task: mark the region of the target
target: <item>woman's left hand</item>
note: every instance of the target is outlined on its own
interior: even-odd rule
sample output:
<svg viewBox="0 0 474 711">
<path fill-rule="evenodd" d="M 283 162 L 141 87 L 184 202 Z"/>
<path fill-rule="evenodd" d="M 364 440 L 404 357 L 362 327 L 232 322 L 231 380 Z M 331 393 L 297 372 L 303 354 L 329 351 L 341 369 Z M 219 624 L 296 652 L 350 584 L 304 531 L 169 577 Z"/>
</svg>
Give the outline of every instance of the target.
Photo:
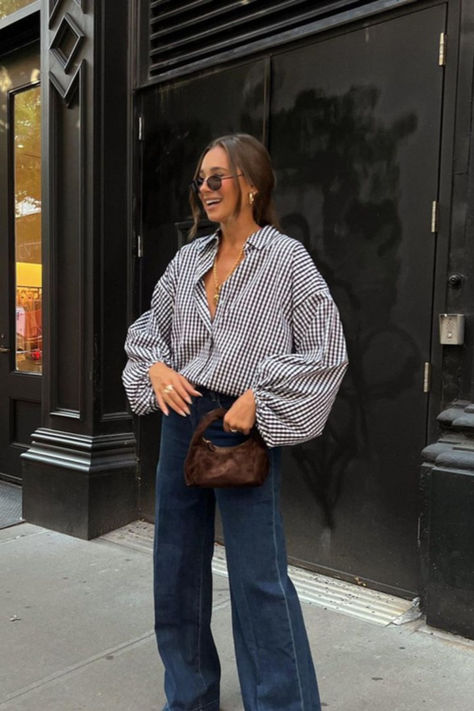
<svg viewBox="0 0 474 711">
<path fill-rule="evenodd" d="M 227 412 L 223 419 L 223 429 L 227 432 L 236 430 L 246 435 L 250 434 L 250 432 L 256 421 L 256 404 L 253 392 L 250 388 L 237 399 Z"/>
</svg>

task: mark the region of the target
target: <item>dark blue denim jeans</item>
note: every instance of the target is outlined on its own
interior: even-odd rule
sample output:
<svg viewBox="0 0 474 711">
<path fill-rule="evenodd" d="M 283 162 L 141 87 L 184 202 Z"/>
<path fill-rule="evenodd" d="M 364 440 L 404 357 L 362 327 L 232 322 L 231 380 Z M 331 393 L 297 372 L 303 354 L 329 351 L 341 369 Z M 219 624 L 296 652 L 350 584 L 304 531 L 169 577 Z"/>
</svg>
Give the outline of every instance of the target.
<svg viewBox="0 0 474 711">
<path fill-rule="evenodd" d="M 318 688 L 300 605 L 294 587 L 287 574 L 286 548 L 279 506 L 280 472 L 280 449 L 269 449 L 270 469 L 268 478 L 261 487 L 206 489 L 187 487 L 184 482 L 183 464 L 192 434 L 200 418 L 215 407 L 230 407 L 235 399 L 200 388 L 205 396 L 193 398 L 190 416 L 185 418 L 171 411 L 169 417 L 163 417 L 160 457 L 157 472 L 154 565 L 155 626 L 158 647 L 165 669 L 166 711 L 219 711 L 220 664 L 211 631 L 212 585 L 211 563 L 214 543 L 214 517 L 216 499 L 220 510 L 223 525 L 230 585 L 234 642 L 243 702 L 245 711 L 320 711 Z M 221 420 L 207 431 L 214 443 L 230 446 L 240 441 L 242 436 L 223 432 Z"/>
</svg>

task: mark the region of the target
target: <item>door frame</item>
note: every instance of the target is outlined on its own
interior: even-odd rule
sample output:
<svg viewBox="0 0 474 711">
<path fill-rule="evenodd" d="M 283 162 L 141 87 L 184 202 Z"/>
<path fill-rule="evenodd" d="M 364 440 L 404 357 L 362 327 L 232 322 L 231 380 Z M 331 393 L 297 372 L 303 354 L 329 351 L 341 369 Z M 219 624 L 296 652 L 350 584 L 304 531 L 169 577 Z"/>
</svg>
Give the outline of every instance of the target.
<svg viewBox="0 0 474 711">
<path fill-rule="evenodd" d="M 5 369 L 5 381 L 1 387 L 8 393 L 10 388 L 14 389 L 21 401 L 38 404 L 41 408 L 42 375 L 18 371 L 15 367 L 16 355 L 16 325 L 14 316 L 16 303 L 15 294 L 16 277 L 14 278 L 16 268 L 15 249 L 15 216 L 11 208 L 13 204 L 15 187 L 13 162 L 14 158 L 13 113 L 13 103 L 12 98 L 35 87 L 40 87 L 40 79 L 21 83 L 6 91 L 6 104 L 8 128 L 5 137 L 5 151 L 2 157 L 5 166 L 4 177 L 5 191 L 4 200 L 6 208 L 5 222 L 6 238 L 0 249 L 4 256 L 3 263 L 6 277 L 4 286 L 6 297 L 4 306 L 5 312 L 5 342 L 10 352 L 0 354 L 0 358 L 8 360 L 8 365 L 3 361 Z M 14 400 L 4 404 L 6 421 L 3 425 L 5 448 L 4 455 L 7 471 L 0 471 L 0 479 L 17 484 L 22 484 L 21 467 L 18 461 L 19 473 L 14 473 L 10 470 L 12 457 L 15 460 L 14 451 L 20 456 L 29 446 L 29 442 L 20 442 L 15 440 L 14 421 Z M 15 48 L 0 56 L 0 61 L 4 58 L 12 58 L 15 62 L 15 55 L 37 48 L 38 68 L 40 64 L 40 36 Z"/>
</svg>

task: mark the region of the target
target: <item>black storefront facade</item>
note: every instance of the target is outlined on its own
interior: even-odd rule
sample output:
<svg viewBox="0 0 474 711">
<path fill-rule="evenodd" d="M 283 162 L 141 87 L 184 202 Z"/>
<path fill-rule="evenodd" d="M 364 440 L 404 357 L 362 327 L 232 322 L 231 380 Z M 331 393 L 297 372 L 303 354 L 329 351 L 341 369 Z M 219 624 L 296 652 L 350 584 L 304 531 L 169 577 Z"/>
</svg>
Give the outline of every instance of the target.
<svg viewBox="0 0 474 711">
<path fill-rule="evenodd" d="M 154 471 L 160 432 L 160 415 L 133 420 L 120 383 L 126 326 L 148 303 L 154 283 L 173 254 L 186 241 L 190 220 L 186 189 L 202 146 L 215 135 L 243 130 L 261 138 L 271 150 L 278 182 L 276 198 L 283 230 L 304 242 L 327 280 L 343 317 L 351 365 L 323 438 L 285 451 L 283 506 L 292 563 L 406 597 L 420 595 L 430 623 L 474 638 L 474 505 L 473 266 L 474 167 L 472 157 L 474 9 L 468 0 L 348 2 L 207 2 L 46 0 L 20 3 L 0 20 L 2 237 L 1 378 L 2 477 L 22 483 L 26 520 L 87 539 L 141 517 L 153 520 Z M 27 350 L 29 305 L 19 305 L 19 274 L 33 274 L 25 264 L 39 258 L 14 242 L 19 222 L 39 220 L 11 202 L 17 197 L 13 127 L 18 97 L 32 87 L 41 91 L 41 346 Z M 28 366 L 30 355 L 41 360 L 41 369 Z"/>
</svg>

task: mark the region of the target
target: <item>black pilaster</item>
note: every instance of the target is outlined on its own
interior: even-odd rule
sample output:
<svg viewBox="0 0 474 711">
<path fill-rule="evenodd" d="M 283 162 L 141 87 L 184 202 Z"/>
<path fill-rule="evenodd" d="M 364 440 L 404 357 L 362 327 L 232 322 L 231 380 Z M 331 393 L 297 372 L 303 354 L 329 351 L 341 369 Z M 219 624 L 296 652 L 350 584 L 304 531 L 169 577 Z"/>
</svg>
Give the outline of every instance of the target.
<svg viewBox="0 0 474 711">
<path fill-rule="evenodd" d="M 424 450 L 425 462 L 422 467 L 423 515 L 421 521 L 421 543 L 423 582 L 423 607 L 429 624 L 474 639 L 474 508 L 474 406 L 464 402 L 457 402 L 438 417 L 443 432 L 438 441 Z"/>
<path fill-rule="evenodd" d="M 129 3 L 118 3 L 113 0 L 42 0 L 43 212 L 44 277 L 44 377 L 42 425 L 32 436 L 32 447 L 24 454 L 24 517 L 29 521 L 88 539 L 136 518 L 136 470 L 135 441 L 119 374 L 124 363 L 123 344 L 128 318 L 128 240 L 130 213 L 128 121 L 130 116 L 129 55 Z"/>
</svg>

